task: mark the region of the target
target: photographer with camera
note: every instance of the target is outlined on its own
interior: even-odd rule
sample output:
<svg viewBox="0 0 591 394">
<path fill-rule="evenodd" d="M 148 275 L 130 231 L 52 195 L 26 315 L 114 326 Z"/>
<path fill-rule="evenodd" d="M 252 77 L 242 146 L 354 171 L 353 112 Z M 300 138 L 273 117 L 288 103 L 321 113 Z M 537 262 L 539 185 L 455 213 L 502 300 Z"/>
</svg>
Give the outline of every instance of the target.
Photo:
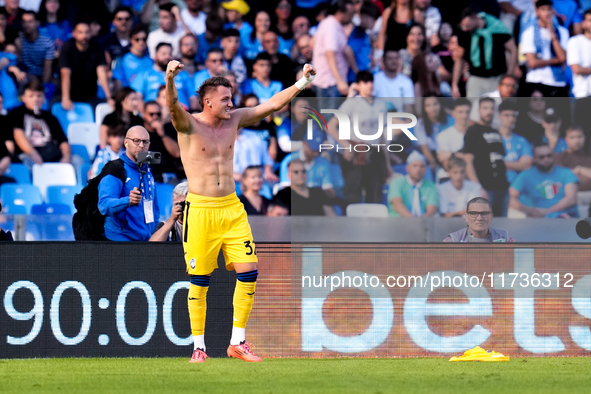
<svg viewBox="0 0 591 394">
<path fill-rule="evenodd" d="M 151 242 L 162 242 L 167 241 L 178 242 L 182 242 L 183 218 L 183 213 L 185 206 L 185 202 L 188 192 L 188 185 L 187 180 L 178 184 L 174 189 L 172 194 L 173 206 L 171 214 L 166 222 L 160 222 L 157 227 L 155 232 L 149 240 Z"/>
<path fill-rule="evenodd" d="M 125 150 L 120 158 L 123 162 L 126 175 L 125 182 L 113 175 L 107 175 L 101 179 L 98 188 L 98 207 L 101 214 L 105 216 L 104 234 L 107 239 L 114 241 L 148 241 L 156 229 L 157 223 L 155 219 L 159 218 L 159 213 L 154 178 L 148 165 L 154 158 L 159 159 L 160 154 L 156 152 L 148 152 L 150 145 L 150 134 L 143 126 L 133 126 L 127 132 L 124 142 Z"/>
</svg>

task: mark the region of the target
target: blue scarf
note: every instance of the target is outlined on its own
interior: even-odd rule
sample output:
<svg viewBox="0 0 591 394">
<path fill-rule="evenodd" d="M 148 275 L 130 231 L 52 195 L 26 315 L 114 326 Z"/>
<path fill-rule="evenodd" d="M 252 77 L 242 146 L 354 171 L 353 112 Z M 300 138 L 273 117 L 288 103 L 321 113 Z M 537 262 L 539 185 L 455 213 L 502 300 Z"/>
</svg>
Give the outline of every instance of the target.
<svg viewBox="0 0 591 394">
<path fill-rule="evenodd" d="M 536 54 L 541 56 L 543 54 L 543 50 L 545 43 L 541 35 L 541 29 L 536 19 L 536 23 L 533 25 L 534 29 L 534 43 L 536 50 Z M 566 82 L 564 70 L 562 65 L 553 65 L 555 66 L 550 66 L 555 80 L 557 82 Z M 560 41 L 560 35 L 559 26 L 556 18 L 553 18 L 552 22 L 555 31 Z M 549 43 L 552 57 L 556 57 L 556 53 L 553 47 L 552 42 Z"/>
</svg>

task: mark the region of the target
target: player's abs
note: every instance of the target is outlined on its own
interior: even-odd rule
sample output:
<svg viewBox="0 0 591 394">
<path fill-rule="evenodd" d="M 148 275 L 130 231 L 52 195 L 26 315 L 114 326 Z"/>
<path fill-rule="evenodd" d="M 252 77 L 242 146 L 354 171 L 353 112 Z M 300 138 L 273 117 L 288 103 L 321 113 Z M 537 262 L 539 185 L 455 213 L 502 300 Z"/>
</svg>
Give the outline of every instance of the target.
<svg viewBox="0 0 591 394">
<path fill-rule="evenodd" d="M 223 197 L 232 194 L 235 190 L 235 183 L 233 177 L 233 157 L 228 155 L 221 155 L 216 157 L 210 157 L 206 159 L 195 159 L 191 157 L 187 158 L 182 157 L 182 159 L 188 182 L 189 192 L 202 196 L 213 197 Z"/>
</svg>

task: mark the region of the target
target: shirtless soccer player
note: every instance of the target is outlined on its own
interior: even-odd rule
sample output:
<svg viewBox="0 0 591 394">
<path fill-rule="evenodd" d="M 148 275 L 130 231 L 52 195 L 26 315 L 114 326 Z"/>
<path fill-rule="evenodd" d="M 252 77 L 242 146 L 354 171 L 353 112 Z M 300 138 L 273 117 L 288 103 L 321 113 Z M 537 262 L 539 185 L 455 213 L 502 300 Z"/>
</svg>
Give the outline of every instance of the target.
<svg viewBox="0 0 591 394">
<path fill-rule="evenodd" d="M 227 352 L 228 356 L 251 362 L 257 362 L 262 360 L 253 354 L 245 338 L 245 329 L 253 304 L 257 275 L 257 260 L 255 244 L 243 205 L 236 196 L 233 174 L 234 143 L 239 129 L 254 124 L 283 107 L 312 81 L 317 71 L 310 64 L 304 65 L 304 76 L 292 86 L 278 93 L 264 103 L 253 108 L 243 108 L 232 110 L 231 90 L 232 86 L 228 80 L 222 77 L 212 77 L 202 83 L 198 93 L 203 112 L 195 115 L 188 114 L 179 102 L 173 78 L 185 67 L 177 61 L 172 61 L 167 65 L 166 78 L 166 97 L 173 124 L 177 131 L 182 162 L 187 176 L 189 192 L 184 213 L 183 243 L 187 268 L 191 284 L 188 296 L 188 304 L 191 327 L 194 340 L 194 349 L 191 362 L 204 362 L 206 358 L 204 338 L 207 293 L 211 274 L 217 267 L 217 259 L 220 248 L 223 252 L 227 269 L 237 271 L 237 281 L 233 301 L 234 311 L 232 337 Z"/>
</svg>

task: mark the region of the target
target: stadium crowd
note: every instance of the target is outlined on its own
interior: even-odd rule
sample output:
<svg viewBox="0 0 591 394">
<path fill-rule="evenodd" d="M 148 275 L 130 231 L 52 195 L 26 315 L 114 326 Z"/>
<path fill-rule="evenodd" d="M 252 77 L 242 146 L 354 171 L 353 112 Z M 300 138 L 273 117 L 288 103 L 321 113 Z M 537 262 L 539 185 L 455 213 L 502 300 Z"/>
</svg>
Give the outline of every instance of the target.
<svg viewBox="0 0 591 394">
<path fill-rule="evenodd" d="M 181 60 L 185 68 L 175 79 L 180 101 L 188 111 L 201 111 L 196 91 L 207 78 L 224 75 L 232 83 L 234 107 L 257 106 L 301 77 L 303 64 L 312 63 L 318 71 L 313 83 L 287 107 L 254 126 L 239 131 L 235 147 L 234 167 L 237 190 L 250 215 L 285 215 L 298 204 L 291 214 L 342 215 L 350 203 L 375 203 L 387 205 L 390 216 L 464 216 L 466 203 L 476 196 L 489 199 L 496 217 L 587 217 L 591 200 L 591 121 L 586 112 L 591 94 L 591 0 L 346 0 L 276 0 L 268 2 L 257 0 L 119 0 L 95 1 L 63 0 L 5 0 L 0 10 L 0 86 L 2 113 L 0 128 L 0 184 L 14 180 L 4 174 L 12 163 L 35 164 L 50 162 L 77 163 L 68 140 L 72 137 L 52 112 L 56 103 L 68 112 L 78 103 L 110 103 L 112 112 L 101 121 L 95 160 L 87 175 L 96 177 L 106 162 L 120 157 L 125 133 L 131 126 L 143 125 L 150 134 L 150 150 L 162 152 L 162 162 L 151 169 L 157 183 L 179 184 L 185 177 L 164 91 L 166 65 L 173 59 Z M 322 105 L 349 113 L 358 112 L 363 133 L 369 135 L 377 129 L 378 112 L 405 112 L 418 115 L 414 142 L 398 130 L 392 142 L 405 148 L 401 152 L 355 150 L 362 140 L 339 141 L 336 118 L 329 119 L 326 129 L 314 129 L 313 138 L 306 138 L 308 107 L 319 107 L 315 97 L 322 97 Z M 339 152 L 319 152 L 321 144 L 337 143 L 345 147 Z"/>
</svg>

